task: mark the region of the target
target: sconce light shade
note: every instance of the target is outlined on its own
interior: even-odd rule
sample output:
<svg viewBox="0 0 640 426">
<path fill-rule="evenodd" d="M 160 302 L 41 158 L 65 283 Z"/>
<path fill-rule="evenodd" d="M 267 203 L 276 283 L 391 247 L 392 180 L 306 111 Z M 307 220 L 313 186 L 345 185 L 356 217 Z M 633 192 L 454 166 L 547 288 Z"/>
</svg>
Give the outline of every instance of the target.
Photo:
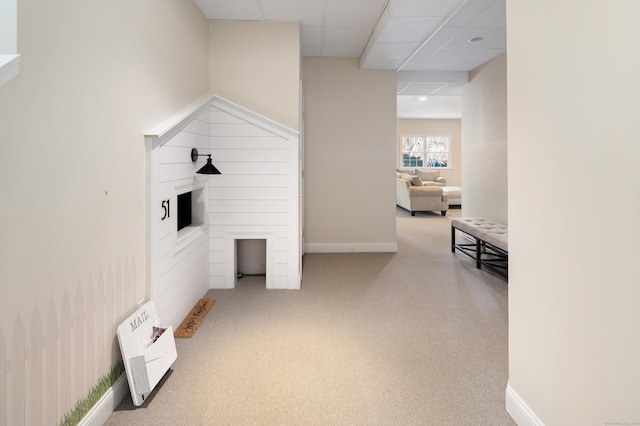
<svg viewBox="0 0 640 426">
<path fill-rule="evenodd" d="M 211 155 L 209 154 L 208 156 L 207 163 L 199 170 L 195 173 L 204 174 L 221 174 L 221 173 L 212 163 Z"/>
<path fill-rule="evenodd" d="M 197 149 L 193 148 L 191 152 L 191 158 L 192 162 L 196 162 L 198 157 L 206 155 L 208 156 L 207 163 L 203 167 L 199 169 L 196 173 L 201 174 L 222 174 L 212 163 L 211 156 L 210 154 L 199 154 Z"/>
</svg>

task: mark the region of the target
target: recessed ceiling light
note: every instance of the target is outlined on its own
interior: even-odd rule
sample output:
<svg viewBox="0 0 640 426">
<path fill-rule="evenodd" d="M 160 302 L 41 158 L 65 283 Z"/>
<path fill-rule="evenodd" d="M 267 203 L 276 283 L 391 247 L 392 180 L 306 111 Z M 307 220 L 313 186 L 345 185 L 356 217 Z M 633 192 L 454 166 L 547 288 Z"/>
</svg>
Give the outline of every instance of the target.
<svg viewBox="0 0 640 426">
<path fill-rule="evenodd" d="M 427 99 L 427 97 L 426 96 L 422 96 L 417 99 L 420 101 L 426 101 Z"/>
<path fill-rule="evenodd" d="M 484 40 L 484 37 L 480 36 L 478 37 L 474 37 L 468 40 L 471 43 L 475 43 L 480 42 Z"/>
</svg>

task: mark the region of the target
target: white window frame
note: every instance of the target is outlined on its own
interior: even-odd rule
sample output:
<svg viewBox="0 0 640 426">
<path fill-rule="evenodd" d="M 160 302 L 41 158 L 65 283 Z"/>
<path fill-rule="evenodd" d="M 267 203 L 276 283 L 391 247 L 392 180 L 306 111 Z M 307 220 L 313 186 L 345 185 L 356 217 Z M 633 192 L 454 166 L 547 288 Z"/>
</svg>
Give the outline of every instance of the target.
<svg viewBox="0 0 640 426">
<path fill-rule="evenodd" d="M 19 74 L 19 65 L 22 57 L 17 53 L 17 0 L 0 0 L 0 88 L 14 78 Z"/>
<path fill-rule="evenodd" d="M 406 168 L 411 167 L 420 169 L 439 170 L 448 170 L 452 169 L 451 159 L 452 161 L 452 139 L 450 135 L 436 134 L 425 134 L 405 134 L 401 135 L 400 144 L 400 168 Z M 447 148 L 446 152 L 447 162 L 446 166 L 428 166 L 429 153 L 427 149 L 428 141 L 431 138 L 441 138 L 446 139 Z M 424 142 L 421 151 L 412 151 L 415 153 L 422 153 L 422 166 L 414 165 L 404 165 L 404 155 L 410 152 L 405 152 L 405 138 L 422 138 Z"/>
</svg>

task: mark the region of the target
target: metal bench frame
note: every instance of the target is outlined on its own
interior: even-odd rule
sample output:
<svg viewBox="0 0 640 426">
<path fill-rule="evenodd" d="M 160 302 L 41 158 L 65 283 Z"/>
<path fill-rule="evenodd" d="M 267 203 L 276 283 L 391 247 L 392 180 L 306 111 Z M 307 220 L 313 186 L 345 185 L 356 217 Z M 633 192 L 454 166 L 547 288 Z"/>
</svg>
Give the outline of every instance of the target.
<svg viewBox="0 0 640 426">
<path fill-rule="evenodd" d="M 483 240 L 479 237 L 456 227 L 452 223 L 451 230 L 451 252 L 454 253 L 456 249 L 475 260 L 477 269 L 482 269 L 482 266 L 493 271 L 504 278 L 508 278 L 508 252 L 497 247 Z M 456 230 L 468 236 L 473 241 L 470 243 L 456 243 Z"/>
</svg>

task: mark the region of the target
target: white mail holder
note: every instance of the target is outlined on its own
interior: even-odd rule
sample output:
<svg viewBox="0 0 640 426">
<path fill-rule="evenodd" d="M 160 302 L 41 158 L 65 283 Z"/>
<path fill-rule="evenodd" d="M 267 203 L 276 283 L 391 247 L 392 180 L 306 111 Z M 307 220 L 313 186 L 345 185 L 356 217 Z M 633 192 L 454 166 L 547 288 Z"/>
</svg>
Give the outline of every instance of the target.
<svg viewBox="0 0 640 426">
<path fill-rule="evenodd" d="M 137 406 L 141 405 L 169 369 L 177 357 L 173 331 L 171 326 L 162 327 L 158 324 L 159 320 L 154 302 L 148 301 L 138 309 L 118 326 L 117 333 L 133 403 Z"/>
</svg>

